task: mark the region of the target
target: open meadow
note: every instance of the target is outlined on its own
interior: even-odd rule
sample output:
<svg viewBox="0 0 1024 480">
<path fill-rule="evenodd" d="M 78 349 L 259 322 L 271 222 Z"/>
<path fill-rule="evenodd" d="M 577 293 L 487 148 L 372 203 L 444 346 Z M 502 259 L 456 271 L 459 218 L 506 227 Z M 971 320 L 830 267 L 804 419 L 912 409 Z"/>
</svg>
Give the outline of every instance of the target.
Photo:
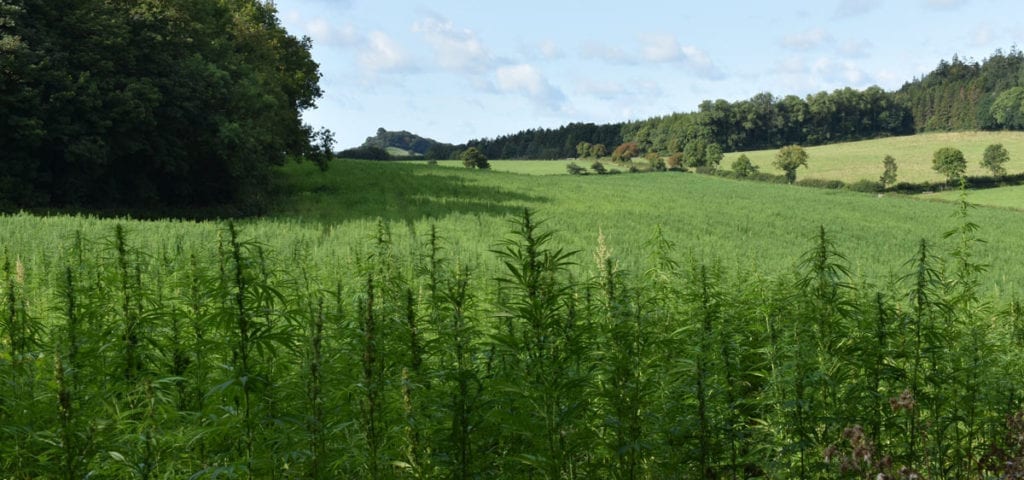
<svg viewBox="0 0 1024 480">
<path fill-rule="evenodd" d="M 1024 132 L 938 132 L 811 147 L 805 149 L 809 155 L 808 166 L 797 171 L 797 178 L 812 178 L 828 180 L 839 180 L 850 183 L 865 179 L 877 181 L 883 171 L 882 161 L 887 154 L 895 157 L 898 167 L 898 181 L 914 183 L 928 182 L 937 183 L 946 179 L 932 169 L 932 156 L 937 149 L 948 146 L 960 149 L 967 160 L 967 175 L 978 176 L 990 174 L 979 165 L 984 151 L 989 144 L 1000 143 L 1009 151 L 1010 161 L 1006 166 L 1008 173 L 1024 172 Z M 771 165 L 778 149 L 731 153 L 725 156 L 721 163 L 722 168 L 728 168 L 741 153 L 745 153 L 762 172 L 778 174 L 782 172 Z"/>
<path fill-rule="evenodd" d="M 1018 301 L 1023 279 L 1024 224 L 1019 211 L 754 182 L 675 172 L 623 175 L 535 175 L 400 163 L 338 160 L 324 174 L 311 164 L 290 164 L 277 172 L 272 213 L 263 218 L 233 222 L 145 221 L 19 214 L 0 217 L 0 373 L 7 387 L 0 395 L 0 475 L 5 478 L 96 477 L 113 478 L 287 478 L 298 472 L 308 478 L 686 478 L 702 470 L 713 478 L 829 478 L 841 471 L 833 459 L 871 453 L 890 460 L 869 467 L 894 474 L 902 466 L 935 478 L 987 478 L 1015 456 L 1012 418 L 1024 397 L 1024 310 Z"/>
</svg>

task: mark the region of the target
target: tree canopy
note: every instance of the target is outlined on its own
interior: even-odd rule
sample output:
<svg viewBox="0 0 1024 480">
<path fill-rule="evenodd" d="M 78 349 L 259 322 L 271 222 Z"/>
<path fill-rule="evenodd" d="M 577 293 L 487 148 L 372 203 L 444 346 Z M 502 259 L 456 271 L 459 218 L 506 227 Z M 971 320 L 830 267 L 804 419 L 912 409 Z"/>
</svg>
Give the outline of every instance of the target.
<svg viewBox="0 0 1024 480">
<path fill-rule="evenodd" d="M 279 23 L 273 3 L 257 0 L 0 0 L 0 108 L 7 122 L 0 134 L 0 206 L 188 206 L 232 203 L 247 211 L 258 211 L 265 202 L 271 166 L 281 164 L 290 156 L 307 156 L 326 165 L 333 140 L 328 131 L 316 132 L 302 121 L 301 114 L 321 96 L 319 67 L 310 54 L 311 40 L 290 35 Z"/>
<path fill-rule="evenodd" d="M 461 159 L 466 168 L 489 169 L 490 167 L 487 156 L 475 147 L 471 147 L 461 153 Z"/>
<path fill-rule="evenodd" d="M 936 151 L 933 156 L 933 170 L 945 176 L 948 181 L 959 179 L 965 174 L 967 163 L 961 150 L 951 147 L 943 147 Z"/>
<path fill-rule="evenodd" d="M 981 163 L 981 166 L 989 170 L 994 177 L 998 178 L 1003 176 L 1007 173 L 1004 164 L 1009 161 L 1009 153 L 1002 144 L 991 144 L 985 149 Z"/>
<path fill-rule="evenodd" d="M 796 181 L 796 169 L 801 166 L 807 167 L 807 163 L 808 155 L 804 149 L 798 145 L 790 145 L 781 148 L 776 154 L 773 165 L 784 171 L 786 177 L 790 184 Z"/>
</svg>

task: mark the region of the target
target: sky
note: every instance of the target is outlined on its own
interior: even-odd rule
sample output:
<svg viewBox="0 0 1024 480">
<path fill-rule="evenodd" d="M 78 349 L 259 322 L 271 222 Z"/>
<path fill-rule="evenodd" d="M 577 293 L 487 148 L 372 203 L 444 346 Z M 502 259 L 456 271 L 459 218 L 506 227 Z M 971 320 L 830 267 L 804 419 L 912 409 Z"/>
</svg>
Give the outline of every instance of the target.
<svg viewBox="0 0 1024 480">
<path fill-rule="evenodd" d="M 313 56 L 321 66 L 323 95 L 316 109 L 303 113 L 307 124 L 333 129 L 339 149 L 357 146 L 379 129 L 404 130 L 452 144 L 513 133 L 530 128 L 554 128 L 572 122 L 612 123 L 696 110 L 702 100 L 743 100 L 761 92 L 799 96 L 846 87 L 865 88 L 874 84 L 891 91 L 933 70 L 942 59 L 984 60 L 998 49 L 1009 51 L 1024 34 L 1021 0 L 844 0 L 788 1 L 521 0 L 497 2 L 484 0 L 277 0 L 278 16 L 288 32 L 313 39 Z"/>
</svg>

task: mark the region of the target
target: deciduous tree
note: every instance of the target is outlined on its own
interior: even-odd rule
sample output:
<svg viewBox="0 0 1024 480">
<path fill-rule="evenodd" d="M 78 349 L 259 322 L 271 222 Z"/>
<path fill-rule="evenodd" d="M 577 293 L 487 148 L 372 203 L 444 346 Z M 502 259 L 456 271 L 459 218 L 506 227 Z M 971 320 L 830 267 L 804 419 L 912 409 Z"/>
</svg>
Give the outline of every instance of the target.
<svg viewBox="0 0 1024 480">
<path fill-rule="evenodd" d="M 591 154 L 591 150 L 592 146 L 589 142 L 583 141 L 577 144 L 576 148 L 577 154 L 577 158 L 584 158 Z"/>
<path fill-rule="evenodd" d="M 883 166 L 884 170 L 879 180 L 883 188 L 890 186 L 895 184 L 897 179 L 897 165 L 894 157 L 890 155 L 886 155 L 883 160 Z"/>
<path fill-rule="evenodd" d="M 804 149 L 798 145 L 783 146 L 777 153 L 773 165 L 778 168 L 784 171 L 786 177 L 790 184 L 796 181 L 796 170 L 801 166 L 807 167 L 808 155 Z"/>
<path fill-rule="evenodd" d="M 992 173 L 993 177 L 999 178 L 1005 175 L 1006 171 L 1004 165 L 1009 159 L 1009 154 L 1002 144 L 993 144 L 988 146 L 984 152 L 981 166 L 987 169 Z"/>
<path fill-rule="evenodd" d="M 933 170 L 945 176 L 949 182 L 961 178 L 966 171 L 966 160 L 962 152 L 958 149 L 950 147 L 943 147 L 936 151 L 933 156 Z"/>
<path fill-rule="evenodd" d="M 752 163 L 747 155 L 741 154 L 731 165 L 732 170 L 740 177 L 746 177 L 758 172 L 759 168 Z"/>
<path fill-rule="evenodd" d="M 489 169 L 490 166 L 487 158 L 480 150 L 475 147 L 471 147 L 462 152 L 461 157 L 463 164 L 466 168 Z"/>
</svg>

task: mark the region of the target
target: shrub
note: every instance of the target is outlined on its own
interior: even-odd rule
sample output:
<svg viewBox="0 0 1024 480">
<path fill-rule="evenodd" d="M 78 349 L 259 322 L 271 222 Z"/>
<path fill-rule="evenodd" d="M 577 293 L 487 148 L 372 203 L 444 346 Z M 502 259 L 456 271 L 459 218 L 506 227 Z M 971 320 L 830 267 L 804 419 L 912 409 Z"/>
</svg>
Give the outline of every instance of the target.
<svg viewBox="0 0 1024 480">
<path fill-rule="evenodd" d="M 864 179 L 847 185 L 847 189 L 858 192 L 871 193 L 876 193 L 884 191 L 885 186 L 880 182 Z"/>
<path fill-rule="evenodd" d="M 759 171 L 759 167 L 755 166 L 745 154 L 741 154 L 731 165 L 731 168 L 738 177 L 746 177 L 756 173 Z"/>
<path fill-rule="evenodd" d="M 945 176 L 948 182 L 958 179 L 963 176 L 966 170 L 966 160 L 962 152 L 958 149 L 950 147 L 943 147 L 936 151 L 933 156 L 933 170 Z"/>
<path fill-rule="evenodd" d="M 811 179 L 802 179 L 795 182 L 796 185 L 815 188 L 834 189 L 841 189 L 845 187 L 844 182 L 837 180 L 832 180 L 809 178 Z"/>
</svg>

